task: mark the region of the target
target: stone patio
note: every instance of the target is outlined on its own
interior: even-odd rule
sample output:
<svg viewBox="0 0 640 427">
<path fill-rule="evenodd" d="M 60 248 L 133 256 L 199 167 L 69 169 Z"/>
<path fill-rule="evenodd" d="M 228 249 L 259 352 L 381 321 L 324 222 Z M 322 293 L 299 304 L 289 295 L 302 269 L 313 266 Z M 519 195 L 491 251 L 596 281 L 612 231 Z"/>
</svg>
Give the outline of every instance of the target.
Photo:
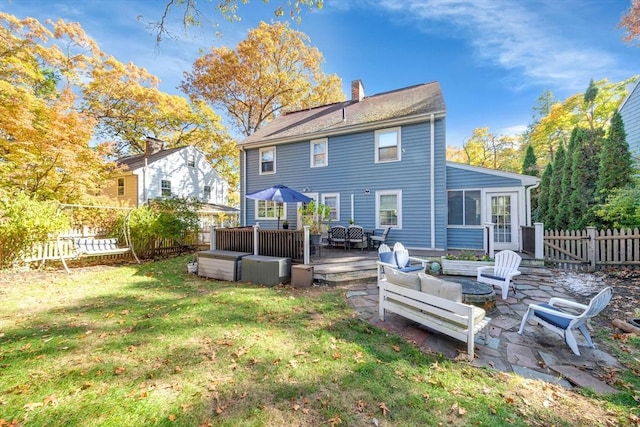
<svg viewBox="0 0 640 427">
<path fill-rule="evenodd" d="M 480 367 L 489 367 L 504 372 L 512 372 L 525 377 L 563 385 L 568 388 L 577 387 L 589 388 L 598 394 L 617 393 L 615 389 L 599 379 L 596 373 L 621 367 L 617 359 L 598 348 L 597 338 L 593 338 L 597 347 L 592 349 L 585 346 L 580 334 L 576 334 L 580 348 L 581 356 L 576 356 L 559 336 L 542 327 L 529 325 L 521 336 L 517 334 L 522 317 L 530 302 L 547 302 L 553 296 L 576 300 L 562 285 L 555 284 L 553 276 L 547 269 L 536 269 L 535 274 L 524 275 L 517 281 L 516 293 L 510 292 L 507 300 L 497 297 L 495 309 L 486 314 L 492 318 L 489 331 L 490 337 L 488 344 L 484 342 L 483 333 L 476 341 L 476 357 L 472 365 Z M 400 335 L 429 353 L 436 353 L 452 359 L 466 352 L 466 344 L 423 327 L 411 321 L 394 314 L 387 315 L 384 322 L 378 319 L 378 291 L 376 283 L 340 286 L 347 290 L 346 297 L 360 318 L 378 327 Z"/>
</svg>

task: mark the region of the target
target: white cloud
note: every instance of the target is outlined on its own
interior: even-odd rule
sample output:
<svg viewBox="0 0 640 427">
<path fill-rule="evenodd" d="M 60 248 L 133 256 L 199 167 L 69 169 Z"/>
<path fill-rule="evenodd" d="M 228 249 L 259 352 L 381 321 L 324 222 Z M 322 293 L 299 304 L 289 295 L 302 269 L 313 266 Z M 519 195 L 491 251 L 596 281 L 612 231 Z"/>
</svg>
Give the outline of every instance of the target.
<svg viewBox="0 0 640 427">
<path fill-rule="evenodd" d="M 569 91 L 583 91 L 591 78 L 614 77 L 610 75 L 617 65 L 615 56 L 603 48 L 599 48 L 595 40 L 584 40 L 590 26 L 594 31 L 593 38 L 599 38 L 593 22 L 589 22 L 585 16 L 580 16 L 582 2 L 545 0 L 533 2 L 505 0 L 386 0 L 370 3 L 370 7 L 375 5 L 407 21 L 411 21 L 424 32 L 441 37 L 452 37 L 465 39 L 474 49 L 478 61 L 495 65 L 507 70 L 511 70 L 524 78 L 511 81 L 512 89 L 516 90 L 531 84 L 542 86 L 560 86 Z M 628 74 L 615 75 L 624 79 Z"/>
</svg>

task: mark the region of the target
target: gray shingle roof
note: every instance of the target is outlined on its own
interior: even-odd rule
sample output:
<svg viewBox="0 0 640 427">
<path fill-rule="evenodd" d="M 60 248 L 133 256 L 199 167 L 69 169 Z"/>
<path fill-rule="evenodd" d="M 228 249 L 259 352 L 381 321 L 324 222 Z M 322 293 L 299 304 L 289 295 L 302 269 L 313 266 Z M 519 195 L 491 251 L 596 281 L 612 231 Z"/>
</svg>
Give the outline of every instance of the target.
<svg viewBox="0 0 640 427">
<path fill-rule="evenodd" d="M 133 171 L 142 167 L 145 165 L 145 157 L 147 157 L 147 163 L 152 163 L 169 155 L 185 148 L 187 148 L 184 145 L 183 147 L 179 147 L 163 150 L 148 156 L 144 154 L 135 155 L 121 158 L 117 160 L 118 165 L 127 166 L 129 171 Z"/>
<path fill-rule="evenodd" d="M 359 130 L 368 126 L 379 125 L 386 122 L 391 123 L 398 121 L 416 119 L 432 114 L 444 114 L 446 109 L 439 82 L 431 82 L 365 97 L 360 102 L 352 100 L 284 114 L 280 116 L 260 129 L 239 144 L 246 145 L 268 143 L 308 136 L 312 137 L 325 136 Z"/>
</svg>

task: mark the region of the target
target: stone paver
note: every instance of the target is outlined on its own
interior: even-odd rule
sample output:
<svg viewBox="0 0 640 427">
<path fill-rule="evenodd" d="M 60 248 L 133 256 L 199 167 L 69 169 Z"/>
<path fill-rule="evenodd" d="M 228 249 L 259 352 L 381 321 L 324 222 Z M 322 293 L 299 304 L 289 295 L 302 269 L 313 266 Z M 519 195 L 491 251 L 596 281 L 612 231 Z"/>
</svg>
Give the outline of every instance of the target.
<svg viewBox="0 0 640 427">
<path fill-rule="evenodd" d="M 523 314 L 530 303 L 547 302 L 551 297 L 574 298 L 567 294 L 565 289 L 554 284 L 552 275 L 538 270 L 535 275 L 523 275 L 517 283 L 517 293 L 510 292 L 507 300 L 496 299 L 497 307 L 486 314 L 493 319 L 489 328 L 489 341 L 485 342 L 483 333 L 476 340 L 476 357 L 472 366 L 489 367 L 502 372 L 513 372 L 524 377 L 537 379 L 569 387 L 573 385 L 593 389 L 598 395 L 618 392 L 592 374 L 596 367 L 614 369 L 621 366 L 617 359 L 598 348 L 594 349 L 585 347 L 580 335 L 576 334 L 582 356 L 576 356 L 559 336 L 541 327 L 528 325 L 522 336 L 517 334 Z M 438 354 L 453 359 L 466 352 L 466 344 L 428 329 L 396 314 L 388 314 L 384 322 L 378 319 L 378 290 L 375 282 L 364 285 L 344 286 L 347 290 L 347 299 L 359 317 L 377 327 L 399 335 L 431 354 Z"/>
</svg>

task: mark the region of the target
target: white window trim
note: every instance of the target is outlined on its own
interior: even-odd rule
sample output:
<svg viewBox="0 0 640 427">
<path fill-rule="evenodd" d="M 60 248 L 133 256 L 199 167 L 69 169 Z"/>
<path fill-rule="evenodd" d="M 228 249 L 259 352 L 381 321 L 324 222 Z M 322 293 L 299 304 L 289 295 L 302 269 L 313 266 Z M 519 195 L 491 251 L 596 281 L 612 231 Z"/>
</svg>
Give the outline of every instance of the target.
<svg viewBox="0 0 640 427">
<path fill-rule="evenodd" d="M 276 172 L 276 149 L 275 145 L 270 147 L 264 147 L 259 149 L 259 156 L 258 161 L 259 175 L 266 175 L 275 174 Z M 263 172 L 262 169 L 262 153 L 265 151 L 272 151 L 273 153 L 273 171 L 267 172 Z"/>
<path fill-rule="evenodd" d="M 310 168 L 324 167 L 328 166 L 328 155 L 329 157 L 328 148 L 328 138 L 323 138 L 321 139 L 317 139 L 310 142 Z M 316 144 L 325 144 L 325 159 L 324 163 L 320 164 L 314 164 L 314 151 L 313 149 Z"/>
<path fill-rule="evenodd" d="M 375 163 L 385 163 L 401 161 L 402 155 L 401 156 L 402 151 L 401 142 L 401 127 L 395 127 L 393 128 L 380 129 L 375 131 Z M 379 140 L 380 134 L 388 133 L 391 132 L 397 132 L 397 159 L 389 160 L 380 160 L 379 155 Z"/>
<path fill-rule="evenodd" d="M 171 180 L 165 179 L 161 179 L 160 184 L 160 196 L 163 197 L 170 197 L 173 195 L 172 184 Z M 167 196 L 163 194 L 164 192 L 164 188 L 163 183 L 166 182 L 169 184 L 168 189 L 170 194 Z"/>
<path fill-rule="evenodd" d="M 331 220 L 334 221 L 340 221 L 340 193 L 323 193 L 321 197 L 321 202 L 324 206 L 326 204 L 325 201 L 327 197 L 335 197 L 336 199 L 336 218 Z"/>
<path fill-rule="evenodd" d="M 380 196 L 387 195 L 396 195 L 397 197 L 398 204 L 397 208 L 398 212 L 398 222 L 396 226 L 390 226 L 394 229 L 402 229 L 402 207 L 403 203 L 402 198 L 402 190 L 381 190 L 375 192 L 375 218 L 376 228 L 379 229 L 388 227 L 388 225 L 384 225 L 380 224 Z"/>
<path fill-rule="evenodd" d="M 254 200 L 254 216 L 256 220 L 271 221 L 277 221 L 279 216 L 269 217 L 263 217 L 259 216 L 259 202 L 263 202 L 278 203 L 274 201 Z M 287 219 L 287 203 L 283 203 L 282 209 L 281 211 L 280 222 Z"/>
</svg>

